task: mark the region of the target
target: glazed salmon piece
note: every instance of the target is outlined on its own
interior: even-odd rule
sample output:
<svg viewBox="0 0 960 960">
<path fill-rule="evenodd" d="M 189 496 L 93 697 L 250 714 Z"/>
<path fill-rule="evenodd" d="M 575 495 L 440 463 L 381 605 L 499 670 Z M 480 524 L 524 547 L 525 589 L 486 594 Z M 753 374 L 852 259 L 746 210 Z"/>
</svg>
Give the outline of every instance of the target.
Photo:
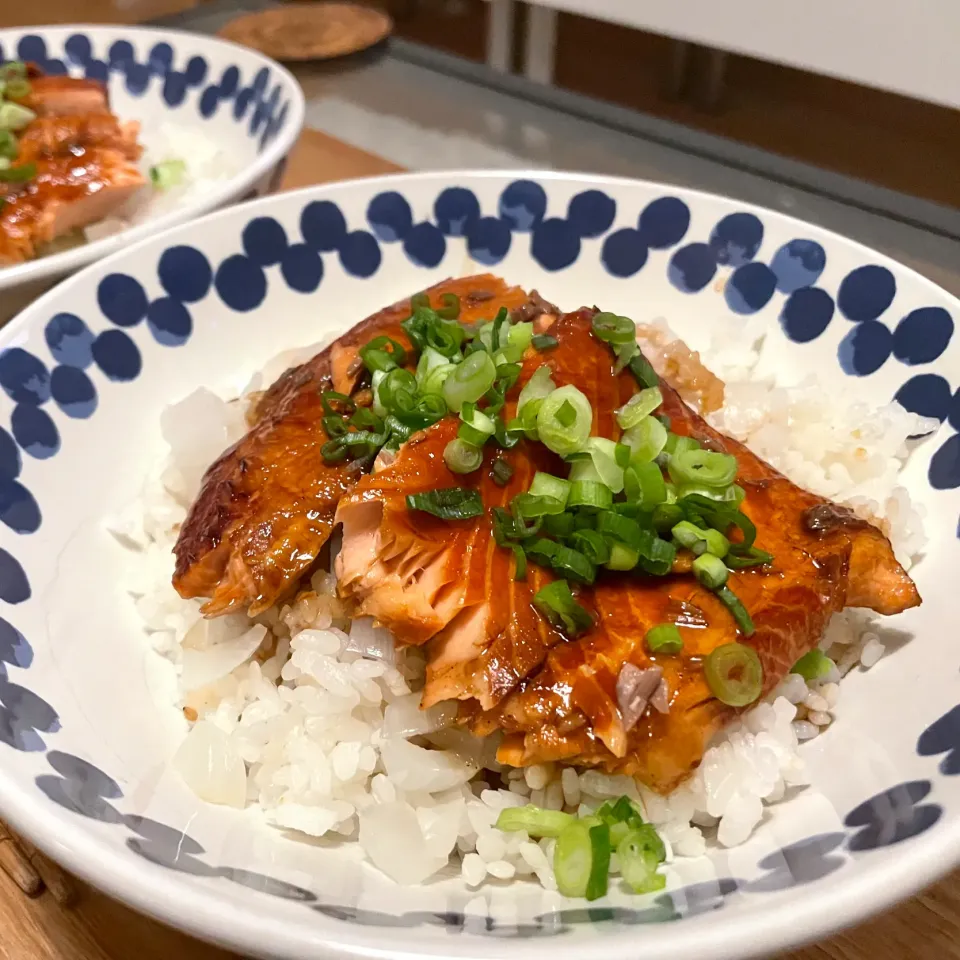
<svg viewBox="0 0 960 960">
<path fill-rule="evenodd" d="M 31 92 L 21 102 L 40 114 L 19 132 L 16 165 L 33 164 L 37 173 L 25 182 L 0 183 L 0 265 L 18 263 L 38 256 L 46 244 L 75 230 L 104 219 L 119 211 L 147 184 L 136 163 L 142 152 L 137 142 L 139 124 L 120 121 L 108 111 L 105 88 L 97 82 L 64 77 L 44 77 L 31 70 Z"/>
<path fill-rule="evenodd" d="M 410 300 L 405 300 L 368 318 L 305 364 L 287 371 L 258 402 L 251 431 L 208 469 L 199 494 L 186 519 L 175 548 L 177 562 L 173 582 L 181 596 L 209 598 L 203 609 L 208 616 L 246 609 L 253 615 L 266 609 L 293 590 L 301 576 L 309 570 L 332 531 L 337 503 L 361 479 L 358 464 L 325 465 L 320 450 L 328 438 L 322 424 L 321 392 L 333 389 L 352 396 L 364 373 L 357 351 L 376 336 L 385 335 L 410 346 L 399 324 L 410 315 Z M 513 309 L 524 305 L 529 295 L 490 275 L 444 281 L 427 291 L 432 305 L 439 307 L 444 293 L 460 297 L 462 320 L 469 323 L 493 317 L 501 306 Z"/>
<path fill-rule="evenodd" d="M 58 75 L 44 75 L 35 70 L 29 70 L 30 94 L 15 101 L 32 110 L 39 115 L 69 115 L 101 113 L 109 113 L 109 104 L 106 84 L 96 80 Z"/>
<path fill-rule="evenodd" d="M 489 512 L 473 520 L 447 522 L 405 509 L 406 494 L 452 486 L 475 486 L 488 509 L 527 489 L 536 469 L 558 472 L 562 466 L 542 445 L 523 442 L 505 456 L 516 471 L 508 486 L 500 489 L 489 477 L 492 450 L 477 473 L 455 477 L 442 464 L 442 448 L 457 433 L 455 420 L 441 421 L 404 446 L 393 465 L 367 478 L 340 504 L 345 539 L 338 568 L 342 593 L 362 613 L 373 615 L 404 643 L 428 643 L 428 667 L 423 706 L 451 697 L 461 700 L 461 721 L 480 734 L 505 732 L 499 759 L 514 766 L 555 759 L 637 775 L 655 789 L 670 790 L 697 765 L 709 739 L 735 711 L 715 699 L 703 678 L 702 659 L 718 646 L 737 640 L 754 646 L 764 667 L 764 694 L 773 689 L 801 655 L 815 647 L 831 614 L 851 604 L 893 614 L 920 602 L 917 592 L 880 531 L 834 504 L 801 490 L 739 444 L 713 430 L 663 383 L 664 409 L 675 432 L 693 436 L 707 447 L 735 454 L 740 466 L 738 481 L 748 492 L 742 510 L 758 525 L 758 546 L 775 555 L 773 565 L 731 573 L 730 584 L 752 615 L 757 630 L 749 640 L 742 638 L 729 611 L 691 576 L 646 577 L 604 572 L 593 587 L 578 588 L 580 602 L 596 616 L 592 630 L 569 641 L 530 609 L 533 595 L 550 575 L 531 564 L 527 581 L 513 581 L 513 554 L 494 544 Z M 615 409 L 638 389 L 631 374 L 613 375 L 611 351 L 590 334 L 591 310 L 561 316 L 549 329 L 560 345 L 549 353 L 529 355 L 512 399 L 535 369 L 547 362 L 558 385 L 574 383 L 592 400 L 595 433 L 616 438 Z M 625 665 L 661 668 L 668 692 L 667 713 L 648 709 L 634 727 L 625 723 L 617 695 L 617 681 Z M 648 654 L 642 640 L 647 630 L 664 621 L 679 623 L 685 641 L 682 655 L 656 658 Z"/>
<path fill-rule="evenodd" d="M 138 125 L 123 125 L 109 114 L 38 117 L 20 134 L 17 164 L 33 163 L 37 174 L 26 183 L 0 183 L 0 196 L 4 201 L 0 214 L 0 263 L 15 263 L 34 258 L 44 245 L 59 237 L 109 216 L 127 203 L 147 183 L 136 164 L 141 152 L 136 140 Z"/>
</svg>

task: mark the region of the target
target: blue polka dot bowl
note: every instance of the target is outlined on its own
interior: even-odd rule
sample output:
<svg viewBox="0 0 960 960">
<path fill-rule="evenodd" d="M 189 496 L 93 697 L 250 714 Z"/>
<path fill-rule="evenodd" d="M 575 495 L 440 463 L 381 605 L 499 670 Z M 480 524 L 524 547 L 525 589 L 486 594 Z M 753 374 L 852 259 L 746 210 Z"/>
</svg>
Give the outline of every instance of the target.
<svg viewBox="0 0 960 960">
<path fill-rule="evenodd" d="M 142 168 L 158 160 L 184 159 L 192 182 L 164 197 L 159 192 L 136 208 L 127 229 L 24 263 L 0 268 L 0 315 L 4 293 L 23 288 L 35 295 L 45 285 L 142 238 L 234 202 L 276 190 L 290 150 L 298 138 L 304 120 L 304 97 L 298 83 L 285 68 L 259 53 L 216 38 L 157 28 L 85 25 L 0 29 L 0 62 L 17 59 L 33 61 L 49 74 L 91 78 L 107 83 L 111 108 L 120 118 L 141 123 L 139 141 L 145 148 Z"/>
<path fill-rule="evenodd" d="M 760 957 L 858 920 L 910 894 L 960 862 L 960 649 L 955 641 L 960 461 L 960 348 L 951 344 L 960 303 L 916 273 L 868 249 L 810 224 L 723 198 L 642 182 L 568 175 L 490 172 L 396 176 L 307 189 L 234 207 L 132 244 L 58 285 L 0 333 L 0 814 L 71 870 L 144 912 L 249 956 L 325 960 L 348 957 L 600 960 Z M 490 270 L 569 309 L 595 303 L 645 322 L 662 315 L 695 348 L 718 336 L 734 344 L 750 323 L 767 332 L 761 362 L 790 378 L 816 370 L 829 392 L 880 407 L 895 398 L 941 425 L 915 452 L 903 480 L 927 512 L 929 544 L 914 572 L 925 603 L 889 623 L 893 651 L 868 673 L 855 671 L 845 680 L 838 720 L 802 750 L 813 784 L 771 808 L 746 844 L 671 863 L 667 889 L 639 898 L 615 890 L 597 902 L 568 902 L 527 881 L 467 889 L 456 870 L 421 887 L 399 887 L 361 860 L 355 847 L 296 841 L 256 815 L 198 801 L 169 764 L 185 729 L 154 684 L 148 640 L 125 586 L 131 556 L 106 529 L 111 518 L 136 498 L 161 452 L 160 413 L 204 384 L 231 392 L 277 352 L 330 338 L 372 312 L 443 278 Z M 211 46 L 208 78 L 222 78 L 237 51 Z M 138 33 L 126 35 L 141 58 L 160 40 Z M 178 65 L 194 41 L 170 34 Z M 73 34 L 50 32 L 46 50 L 59 49 Z M 230 131 L 232 104 L 215 113 Z M 66 42 L 82 62 L 85 44 Z"/>
</svg>

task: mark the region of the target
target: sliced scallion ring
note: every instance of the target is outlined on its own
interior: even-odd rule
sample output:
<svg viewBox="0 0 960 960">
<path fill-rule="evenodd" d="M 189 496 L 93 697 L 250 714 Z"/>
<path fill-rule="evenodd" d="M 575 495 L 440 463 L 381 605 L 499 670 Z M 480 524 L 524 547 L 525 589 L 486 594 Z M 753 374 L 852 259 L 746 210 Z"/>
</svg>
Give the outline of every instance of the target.
<svg viewBox="0 0 960 960">
<path fill-rule="evenodd" d="M 657 419 L 648 416 L 626 430 L 621 438 L 621 442 L 629 447 L 631 452 L 631 463 L 638 464 L 652 462 L 664 449 L 668 439 L 668 433 L 666 429 Z"/>
<path fill-rule="evenodd" d="M 483 458 L 483 452 L 481 448 L 458 437 L 449 442 L 444 449 L 443 459 L 448 469 L 455 473 L 462 474 L 470 473 L 476 470 L 481 466 Z"/>
<path fill-rule="evenodd" d="M 599 312 L 592 318 L 592 332 L 599 339 L 615 346 L 636 341 L 636 327 L 633 321 L 628 318 L 616 315 L 609 312 Z"/>
<path fill-rule="evenodd" d="M 482 500 L 477 490 L 459 487 L 451 487 L 406 496 L 407 510 L 426 512 L 441 519 L 450 520 L 468 519 L 482 515 L 484 511 Z"/>
<path fill-rule="evenodd" d="M 576 819 L 573 815 L 559 811 L 543 809 L 530 804 L 520 807 L 509 807 L 502 810 L 495 824 L 497 829 L 507 832 L 526 832 L 529 836 L 555 838 Z"/>
<path fill-rule="evenodd" d="M 763 685 L 763 670 L 761 662 L 755 650 L 747 645 L 734 642 L 723 645 L 713 650 L 704 661 L 704 675 L 708 686 L 715 697 L 723 703 L 733 707 L 744 707 L 756 701 L 761 694 Z"/>
<path fill-rule="evenodd" d="M 665 623 L 656 626 L 647 631 L 644 640 L 651 653 L 676 654 L 683 650 L 683 641 L 678 627 L 674 624 Z"/>
<path fill-rule="evenodd" d="M 661 405 L 662 401 L 662 395 L 659 387 L 646 388 L 633 395 L 627 403 L 616 411 L 616 419 L 621 428 L 626 430 L 637 425 Z"/>
<path fill-rule="evenodd" d="M 579 389 L 571 385 L 557 388 L 544 399 L 537 413 L 536 428 L 540 441 L 551 450 L 561 456 L 569 455 L 581 449 L 589 438 L 592 425 L 593 413 L 589 400 Z"/>
<path fill-rule="evenodd" d="M 472 354 L 454 368 L 443 384 L 443 394 L 450 409 L 459 412 L 463 402 L 475 402 L 481 399 L 493 384 L 496 377 L 496 368 L 490 355 L 482 350 Z"/>
</svg>

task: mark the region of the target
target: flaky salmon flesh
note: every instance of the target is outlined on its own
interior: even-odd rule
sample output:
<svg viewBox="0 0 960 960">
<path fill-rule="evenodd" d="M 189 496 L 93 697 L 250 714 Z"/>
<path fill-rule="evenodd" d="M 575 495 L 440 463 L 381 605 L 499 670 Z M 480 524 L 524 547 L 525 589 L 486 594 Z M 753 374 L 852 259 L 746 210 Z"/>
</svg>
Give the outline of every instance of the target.
<svg viewBox="0 0 960 960">
<path fill-rule="evenodd" d="M 28 70 L 30 93 L 17 101 L 38 114 L 18 135 L 16 166 L 33 165 L 36 173 L 24 182 L 0 182 L 0 266 L 19 263 L 37 257 L 50 242 L 107 218 L 122 208 L 147 183 L 137 165 L 142 151 L 138 144 L 139 124 L 121 121 L 110 112 L 106 89 L 101 82 L 64 76 L 43 76 L 35 67 Z"/>
<path fill-rule="evenodd" d="M 730 572 L 729 585 L 753 617 L 754 631 L 748 638 L 714 592 L 700 585 L 679 554 L 674 574 L 663 577 L 603 571 L 594 584 L 576 587 L 577 600 L 593 617 L 593 626 L 572 638 L 539 614 L 532 597 L 555 576 L 532 562 L 524 580 L 516 580 L 514 554 L 496 544 L 490 510 L 527 491 L 537 470 L 564 476 L 566 465 L 543 445 L 524 440 L 508 452 L 488 443 L 482 468 L 466 475 L 449 472 L 442 454 L 460 425 L 452 415 L 414 435 L 372 473 L 351 472 L 347 466 L 323 466 L 319 390 L 362 394 L 357 350 L 380 332 L 407 343 L 398 325 L 410 312 L 406 302 L 370 318 L 307 364 L 285 374 L 260 402 L 251 432 L 211 468 L 178 542 L 175 584 L 182 595 L 208 597 L 208 615 L 238 609 L 261 611 L 294 590 L 336 525 L 342 525 L 343 543 L 335 565 L 341 597 L 354 616 L 371 616 L 402 644 L 424 648 L 428 666 L 421 706 L 459 700 L 459 722 L 477 735 L 501 735 L 498 759 L 513 766 L 552 761 L 629 773 L 660 792 L 672 789 L 697 766 L 711 737 L 738 712 L 715 697 L 704 676 L 705 657 L 733 640 L 753 647 L 763 667 L 763 696 L 771 692 L 800 657 L 816 647 L 832 614 L 850 605 L 892 615 L 921 603 L 918 593 L 881 532 L 846 509 L 797 487 L 737 442 L 715 431 L 663 381 L 660 388 L 671 431 L 737 457 L 739 483 L 747 493 L 741 508 L 758 529 L 756 546 L 774 556 L 770 564 Z M 591 401 L 594 435 L 618 439 L 616 412 L 639 388 L 631 372 L 614 373 L 614 354 L 592 334 L 593 309 L 560 315 L 541 300 L 487 276 L 444 283 L 429 292 L 435 306 L 443 292 L 458 292 L 464 305 L 462 320 L 491 319 L 501 305 L 520 312 L 558 341 L 548 352 L 526 351 L 519 380 L 506 397 L 505 422 L 514 417 L 518 393 L 537 369 L 546 363 L 557 386 L 574 385 Z M 485 509 L 478 518 L 450 521 L 408 509 L 407 496 L 452 487 L 476 489 Z M 656 667 L 666 695 L 661 707 L 627 719 L 617 685 L 628 670 L 641 674 Z M 680 654 L 653 655 L 643 641 L 648 629 L 667 622 L 678 625 L 684 642 Z M 505 460 L 514 472 L 502 486 L 493 477 L 494 460 Z"/>
</svg>

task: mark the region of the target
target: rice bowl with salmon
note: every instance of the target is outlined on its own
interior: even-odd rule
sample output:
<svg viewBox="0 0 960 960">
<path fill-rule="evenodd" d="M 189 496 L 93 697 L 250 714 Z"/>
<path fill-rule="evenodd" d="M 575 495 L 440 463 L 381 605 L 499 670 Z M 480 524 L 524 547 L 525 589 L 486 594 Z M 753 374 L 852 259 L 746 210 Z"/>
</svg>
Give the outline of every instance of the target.
<svg viewBox="0 0 960 960">
<path fill-rule="evenodd" d="M 177 666 L 177 706 L 190 728 L 172 763 L 198 797 L 213 803 L 258 808 L 268 822 L 297 836 L 356 842 L 373 865 L 403 885 L 458 870 L 468 887 L 525 877 L 568 896 L 597 899 L 615 883 L 639 895 L 663 888 L 670 862 L 745 842 L 770 806 L 808 783 L 800 744 L 830 727 L 840 712 L 840 680 L 851 668 L 872 666 L 883 653 L 881 618 L 921 603 L 908 571 L 924 549 L 923 519 L 897 478 L 913 447 L 936 425 L 894 403 L 876 410 L 826 397 L 814 378 L 788 389 L 753 373 L 762 332 L 735 348 L 723 344 L 702 359 L 661 325 L 643 325 L 593 307 L 568 311 L 492 276 L 450 280 L 372 316 L 323 349 L 294 358 L 276 382 L 260 377 L 237 397 L 197 391 L 163 415 L 169 458 L 114 530 L 137 560 L 136 604 L 157 651 Z"/>
</svg>

